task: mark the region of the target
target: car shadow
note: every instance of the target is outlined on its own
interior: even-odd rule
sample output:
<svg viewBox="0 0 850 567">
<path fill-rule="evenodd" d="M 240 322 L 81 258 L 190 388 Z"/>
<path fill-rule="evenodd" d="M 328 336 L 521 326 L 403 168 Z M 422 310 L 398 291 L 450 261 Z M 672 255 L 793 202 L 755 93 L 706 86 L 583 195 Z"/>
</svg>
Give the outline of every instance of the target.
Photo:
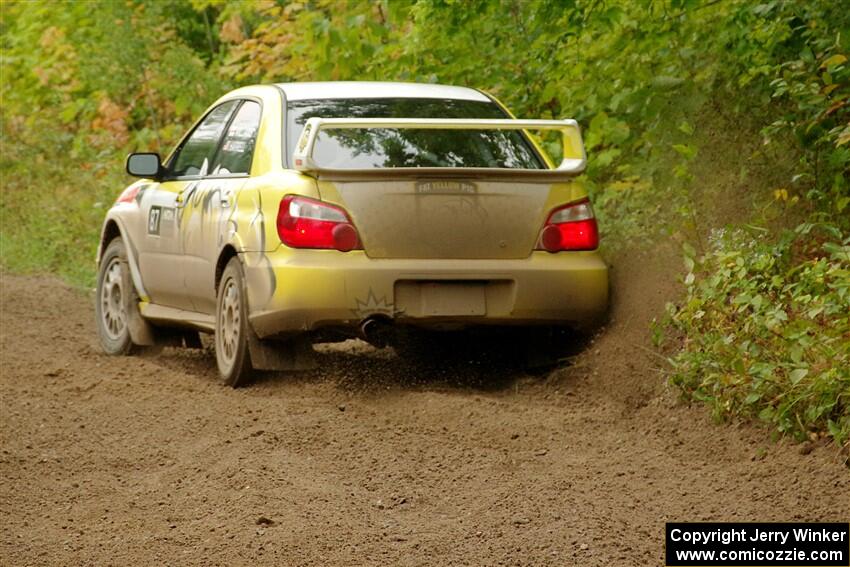
<svg viewBox="0 0 850 567">
<path fill-rule="evenodd" d="M 315 378 L 332 379 L 338 388 L 351 391 L 377 390 L 399 388 L 409 389 L 426 388 L 454 388 L 496 391 L 509 387 L 518 379 L 528 375 L 524 367 L 524 362 L 520 357 L 506 356 L 491 349 L 479 350 L 460 347 L 455 349 L 437 348 L 415 353 L 400 352 L 390 347 L 378 349 L 360 341 L 353 340 L 337 344 L 319 345 L 315 347 L 319 371 Z"/>
<path fill-rule="evenodd" d="M 260 373 L 254 378 L 253 384 L 271 384 L 280 381 L 298 381 L 330 384 L 339 389 L 349 392 L 363 392 L 399 389 L 415 390 L 452 389 L 468 389 L 485 392 L 509 389 L 519 380 L 538 380 L 542 382 L 554 371 L 568 365 L 573 356 L 584 349 L 587 343 L 583 340 L 575 341 L 562 358 L 531 366 L 527 351 L 517 343 L 502 341 L 441 341 L 421 345 L 417 348 L 377 348 L 361 340 L 353 339 L 338 343 L 315 344 L 316 369 L 295 373 Z"/>
<path fill-rule="evenodd" d="M 363 393 L 402 389 L 409 390 L 458 389 L 486 392 L 496 392 L 510 388 L 519 381 L 544 381 L 554 371 L 568 366 L 572 356 L 584 349 L 585 343 L 578 340 L 560 361 L 530 368 L 527 353 L 515 345 L 501 341 L 490 344 L 461 342 L 428 344 L 416 349 L 377 348 L 361 340 L 353 339 L 337 343 L 322 343 L 314 345 L 316 367 L 311 370 L 292 372 L 257 372 L 244 387 L 274 387 L 295 383 L 325 384 L 346 392 Z M 157 354 L 145 356 L 149 361 L 163 368 L 213 382 L 218 380 L 214 353 L 211 342 L 206 338 L 203 349 L 168 348 Z"/>
</svg>

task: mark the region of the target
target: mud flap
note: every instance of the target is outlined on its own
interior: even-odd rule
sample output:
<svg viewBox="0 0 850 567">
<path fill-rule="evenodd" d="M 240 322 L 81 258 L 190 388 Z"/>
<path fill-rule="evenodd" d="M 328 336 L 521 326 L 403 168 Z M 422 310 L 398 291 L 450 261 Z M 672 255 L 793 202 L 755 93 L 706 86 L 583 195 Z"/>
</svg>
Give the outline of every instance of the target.
<svg viewBox="0 0 850 567">
<path fill-rule="evenodd" d="M 128 329 L 132 343 L 141 346 L 152 346 L 156 344 L 153 329 L 150 323 L 145 320 L 141 315 L 137 306 L 128 310 Z"/>
<path fill-rule="evenodd" d="M 201 340 L 200 335 L 197 331 L 185 331 L 182 337 L 183 341 L 183 345 L 187 348 L 194 349 L 203 349 L 203 344 Z"/>
<path fill-rule="evenodd" d="M 316 363 L 311 344 L 307 338 L 295 338 L 284 341 L 262 340 L 257 337 L 255 333 L 250 332 L 248 342 L 249 352 L 253 368 L 259 370 L 270 370 L 285 371 L 308 370 L 315 368 Z"/>
<path fill-rule="evenodd" d="M 133 344 L 141 346 L 152 346 L 156 344 L 154 332 L 152 325 L 146 320 L 141 315 L 139 307 L 139 298 L 130 275 L 129 264 L 126 259 L 122 261 L 126 264 L 122 269 L 122 276 L 124 280 L 122 283 L 123 289 L 132 290 L 131 293 L 126 294 L 126 305 L 125 307 L 128 318 L 127 325 L 131 341 Z"/>
</svg>

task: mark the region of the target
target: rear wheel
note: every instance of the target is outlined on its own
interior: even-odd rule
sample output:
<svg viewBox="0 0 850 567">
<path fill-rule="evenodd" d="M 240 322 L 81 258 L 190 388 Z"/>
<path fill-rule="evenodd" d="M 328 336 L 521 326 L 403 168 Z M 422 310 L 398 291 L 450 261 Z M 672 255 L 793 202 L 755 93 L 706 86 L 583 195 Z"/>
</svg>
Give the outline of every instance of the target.
<svg viewBox="0 0 850 567">
<path fill-rule="evenodd" d="M 218 369 L 223 382 L 229 386 L 236 387 L 245 382 L 252 372 L 252 368 L 248 346 L 250 329 L 247 317 L 247 300 L 243 274 L 240 261 L 234 257 L 228 263 L 223 273 L 218 289 L 216 317 L 215 347 Z"/>
<path fill-rule="evenodd" d="M 130 309 L 138 309 L 137 298 L 130 276 L 125 246 L 119 236 L 109 243 L 101 258 L 98 276 L 96 296 L 96 318 L 98 334 L 102 348 L 109 355 L 127 355 L 134 349 L 129 330 Z"/>
</svg>

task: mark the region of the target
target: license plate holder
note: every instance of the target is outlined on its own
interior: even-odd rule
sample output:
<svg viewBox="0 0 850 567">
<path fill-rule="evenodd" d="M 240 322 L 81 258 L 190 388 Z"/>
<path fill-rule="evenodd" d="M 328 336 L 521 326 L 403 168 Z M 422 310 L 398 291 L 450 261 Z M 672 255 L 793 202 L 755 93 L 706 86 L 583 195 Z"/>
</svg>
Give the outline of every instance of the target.
<svg viewBox="0 0 850 567">
<path fill-rule="evenodd" d="M 421 312 L 425 317 L 454 316 L 483 316 L 487 314 L 485 284 L 478 282 L 424 282 L 419 285 Z"/>
</svg>

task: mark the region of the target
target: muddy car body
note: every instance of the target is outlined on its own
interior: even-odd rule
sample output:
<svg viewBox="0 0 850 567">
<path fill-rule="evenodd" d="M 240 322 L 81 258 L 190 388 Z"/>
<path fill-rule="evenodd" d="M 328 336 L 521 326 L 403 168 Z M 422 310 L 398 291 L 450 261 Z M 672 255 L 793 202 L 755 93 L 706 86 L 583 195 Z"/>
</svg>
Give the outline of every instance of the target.
<svg viewBox="0 0 850 567">
<path fill-rule="evenodd" d="M 516 121 L 493 97 L 469 88 L 397 83 L 302 83 L 245 87 L 218 99 L 164 161 L 155 154 L 132 154 L 126 168 L 141 179 L 124 190 L 106 216 L 98 256 L 98 329 L 106 352 L 123 353 L 184 329 L 214 333 L 219 368 L 226 382 L 235 385 L 253 368 L 299 368 L 308 362 L 309 341 L 359 335 L 369 338 L 375 328 L 452 329 L 487 326 L 537 327 L 587 326 L 605 314 L 608 296 L 607 268 L 599 256 L 596 223 L 579 176 L 586 160 L 575 121 Z M 555 130 L 562 134 L 565 160 L 556 168 L 526 130 Z"/>
</svg>

